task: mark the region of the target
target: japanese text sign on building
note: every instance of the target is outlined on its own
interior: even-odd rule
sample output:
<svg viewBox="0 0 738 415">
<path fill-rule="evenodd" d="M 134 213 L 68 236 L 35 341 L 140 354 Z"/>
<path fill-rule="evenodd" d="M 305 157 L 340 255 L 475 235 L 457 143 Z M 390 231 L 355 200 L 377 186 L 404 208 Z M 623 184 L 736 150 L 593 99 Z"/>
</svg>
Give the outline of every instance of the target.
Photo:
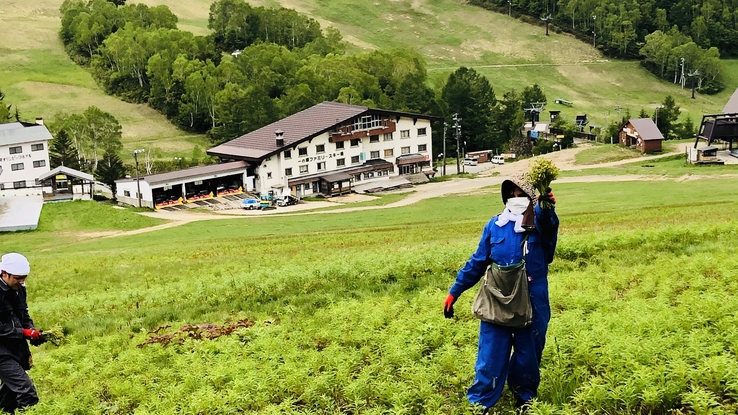
<svg viewBox="0 0 738 415">
<path fill-rule="evenodd" d="M 320 161 L 334 158 L 339 157 L 344 155 L 344 154 L 345 153 L 343 151 L 331 153 L 326 154 L 322 154 L 314 156 L 306 157 L 299 159 L 298 158 L 298 163 L 306 163 L 314 161 Z"/>
<path fill-rule="evenodd" d="M 18 154 L 20 155 L 15 155 L 7 157 L 1 158 L 0 157 L 0 161 L 12 161 L 19 160 L 27 158 L 31 158 L 31 154 Z"/>
</svg>

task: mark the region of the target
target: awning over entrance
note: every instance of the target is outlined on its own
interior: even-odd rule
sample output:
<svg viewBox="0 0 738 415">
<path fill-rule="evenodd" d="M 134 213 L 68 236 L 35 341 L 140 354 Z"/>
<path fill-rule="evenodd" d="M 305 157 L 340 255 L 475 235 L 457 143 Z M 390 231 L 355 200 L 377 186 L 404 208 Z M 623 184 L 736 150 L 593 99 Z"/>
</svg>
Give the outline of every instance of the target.
<svg viewBox="0 0 738 415">
<path fill-rule="evenodd" d="M 407 154 L 409 155 L 404 155 L 397 157 L 396 162 L 397 166 L 408 164 L 420 163 L 431 160 L 429 155 L 415 154 Z"/>
<path fill-rule="evenodd" d="M 352 180 L 352 175 L 361 173 L 385 169 L 392 168 L 393 164 L 384 160 L 377 159 L 375 160 L 369 160 L 365 163 L 359 166 L 349 168 L 338 171 L 335 171 L 294 178 L 288 180 L 288 186 L 292 187 L 300 184 L 309 183 L 321 180 L 331 183 L 335 183 Z"/>
<path fill-rule="evenodd" d="M 60 174 L 71 176 L 91 182 L 94 182 L 94 178 L 93 175 L 86 173 L 64 166 L 60 166 L 38 177 L 39 181 L 43 181 L 47 179 L 52 178 Z"/>
<path fill-rule="evenodd" d="M 352 177 L 348 174 L 343 172 L 335 172 L 335 173 L 325 175 L 325 176 L 321 177 L 321 180 L 328 181 L 326 182 L 333 183 L 343 181 L 350 181 Z"/>
</svg>

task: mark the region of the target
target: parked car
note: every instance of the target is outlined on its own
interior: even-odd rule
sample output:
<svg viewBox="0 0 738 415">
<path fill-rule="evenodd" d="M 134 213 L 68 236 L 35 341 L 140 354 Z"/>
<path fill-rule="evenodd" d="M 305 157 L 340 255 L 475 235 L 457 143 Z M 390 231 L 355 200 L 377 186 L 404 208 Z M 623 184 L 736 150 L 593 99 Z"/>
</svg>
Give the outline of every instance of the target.
<svg viewBox="0 0 738 415">
<path fill-rule="evenodd" d="M 298 203 L 298 199 L 296 197 L 289 195 L 288 195 L 278 199 L 277 200 L 276 202 L 278 206 L 282 207 L 287 206 L 294 205 Z"/>
<path fill-rule="evenodd" d="M 252 198 L 247 198 L 242 201 L 242 208 L 247 210 L 251 210 L 258 209 L 260 205 L 260 201 L 258 199 Z"/>
<path fill-rule="evenodd" d="M 492 157 L 491 162 L 494 164 L 498 164 L 502 165 L 505 164 L 503 156 L 499 155 L 497 155 Z"/>
<path fill-rule="evenodd" d="M 477 166 L 478 164 L 477 158 L 465 158 L 464 161 L 464 165 L 469 166 Z"/>
</svg>

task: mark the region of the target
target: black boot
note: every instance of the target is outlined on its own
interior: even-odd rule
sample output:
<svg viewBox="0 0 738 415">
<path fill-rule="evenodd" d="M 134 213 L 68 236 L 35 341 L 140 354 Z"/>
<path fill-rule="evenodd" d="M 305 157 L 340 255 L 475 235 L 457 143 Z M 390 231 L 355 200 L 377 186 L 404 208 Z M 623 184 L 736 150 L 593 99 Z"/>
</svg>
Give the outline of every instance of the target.
<svg viewBox="0 0 738 415">
<path fill-rule="evenodd" d="M 526 414 L 530 406 L 531 401 L 529 400 L 524 400 L 516 395 L 515 402 L 515 406 L 518 414 Z"/>
</svg>

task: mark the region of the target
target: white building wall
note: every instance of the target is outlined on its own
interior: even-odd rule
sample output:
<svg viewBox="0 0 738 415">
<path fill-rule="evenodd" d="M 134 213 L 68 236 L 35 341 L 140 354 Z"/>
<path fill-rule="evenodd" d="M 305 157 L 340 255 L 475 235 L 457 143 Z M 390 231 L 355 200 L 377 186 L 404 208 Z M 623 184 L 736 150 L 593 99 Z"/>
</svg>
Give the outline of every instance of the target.
<svg viewBox="0 0 738 415">
<path fill-rule="evenodd" d="M 124 197 L 131 198 L 137 201 L 137 187 L 136 180 L 131 181 L 121 182 L 116 183 L 116 196 L 120 197 Z M 142 201 L 153 202 L 153 194 L 150 186 L 145 180 L 140 180 L 140 188 L 142 197 Z"/>
<path fill-rule="evenodd" d="M 26 143 L 0 146 L 0 167 L 3 171 L 0 175 L 0 189 L 13 189 L 16 182 L 25 181 L 25 187 L 36 187 L 36 179 L 42 175 L 50 171 L 49 160 L 48 144 L 47 140 Z M 20 152 L 16 152 L 18 147 L 21 148 Z M 12 148 L 14 153 L 10 154 Z"/>
<path fill-rule="evenodd" d="M 265 193 L 281 186 L 288 187 L 288 180 L 319 173 L 327 173 L 361 165 L 373 158 L 383 159 L 395 165 L 394 171 L 389 177 L 397 176 L 401 173 L 396 163 L 397 157 L 403 155 L 403 148 L 408 155 L 417 153 L 429 156 L 432 162 L 432 142 L 431 121 L 419 119 L 415 122 L 410 118 L 401 118 L 397 123 L 395 132 L 391 133 L 392 139 L 386 141 L 383 134 L 379 134 L 377 142 L 371 142 L 370 136 L 362 137 L 358 146 L 351 146 L 351 141 L 343 141 L 343 148 L 337 148 L 341 144 L 329 142 L 329 133 L 322 134 L 300 144 L 295 147 L 290 147 L 262 161 L 255 171 L 258 177 L 255 183 L 255 191 Z M 300 172 L 300 166 L 307 167 L 307 172 Z M 300 155 L 300 148 L 306 150 L 306 155 Z M 344 165 L 338 166 L 339 159 L 344 159 Z M 324 169 L 318 170 L 319 163 L 324 163 Z M 372 157 L 372 152 L 378 152 L 378 157 Z M 290 153 L 289 158 L 285 157 L 286 150 Z M 317 151 L 322 144 L 323 152 Z M 292 174 L 288 175 L 287 169 L 291 169 Z M 405 130 L 407 137 L 402 137 Z"/>
</svg>

